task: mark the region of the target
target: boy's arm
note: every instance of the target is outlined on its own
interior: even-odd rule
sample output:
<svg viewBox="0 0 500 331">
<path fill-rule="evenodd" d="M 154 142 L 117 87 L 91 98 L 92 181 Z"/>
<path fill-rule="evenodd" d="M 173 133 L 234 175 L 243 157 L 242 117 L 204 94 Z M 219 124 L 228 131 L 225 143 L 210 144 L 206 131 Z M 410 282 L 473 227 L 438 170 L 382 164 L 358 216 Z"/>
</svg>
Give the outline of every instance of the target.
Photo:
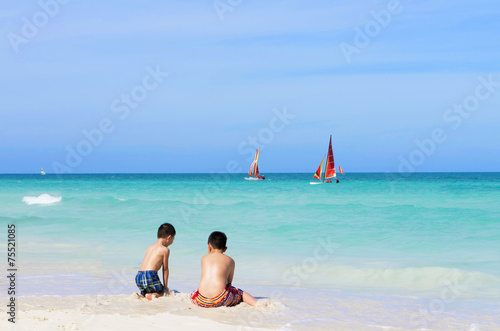
<svg viewBox="0 0 500 331">
<path fill-rule="evenodd" d="M 167 295 L 168 293 L 169 295 L 170 291 L 168 288 L 168 281 L 169 273 L 168 262 L 170 250 L 167 248 L 166 247 L 166 252 L 163 256 L 163 274 L 164 290 Z"/>
<path fill-rule="evenodd" d="M 234 273 L 235 267 L 235 263 L 233 259 L 232 261 L 229 274 L 228 277 L 228 283 L 232 284 Z"/>
</svg>

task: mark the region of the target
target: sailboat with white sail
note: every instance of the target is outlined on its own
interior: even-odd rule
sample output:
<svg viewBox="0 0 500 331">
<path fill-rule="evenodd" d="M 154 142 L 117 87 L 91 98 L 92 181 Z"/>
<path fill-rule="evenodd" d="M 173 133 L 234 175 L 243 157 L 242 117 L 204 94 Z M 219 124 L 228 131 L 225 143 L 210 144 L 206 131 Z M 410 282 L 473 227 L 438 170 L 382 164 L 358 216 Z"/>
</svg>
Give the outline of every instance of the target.
<svg viewBox="0 0 500 331">
<path fill-rule="evenodd" d="M 261 175 L 260 174 L 258 166 L 258 161 L 260 148 L 258 149 L 257 149 L 254 160 L 251 165 L 249 170 L 248 175 L 251 177 L 245 177 L 246 180 L 254 180 L 252 181 L 259 180 L 264 180 L 265 178 L 265 176 Z"/>
<path fill-rule="evenodd" d="M 313 181 L 309 183 L 311 184 L 333 183 L 331 182 L 334 177 L 337 183 L 340 181 L 336 177 L 335 165 L 334 160 L 332 146 L 332 136 L 330 136 L 329 148 L 327 154 L 323 158 L 318 168 L 313 177 L 314 178 L 320 181 Z M 324 174 L 323 171 L 323 164 L 326 156 L 327 159 Z"/>
</svg>

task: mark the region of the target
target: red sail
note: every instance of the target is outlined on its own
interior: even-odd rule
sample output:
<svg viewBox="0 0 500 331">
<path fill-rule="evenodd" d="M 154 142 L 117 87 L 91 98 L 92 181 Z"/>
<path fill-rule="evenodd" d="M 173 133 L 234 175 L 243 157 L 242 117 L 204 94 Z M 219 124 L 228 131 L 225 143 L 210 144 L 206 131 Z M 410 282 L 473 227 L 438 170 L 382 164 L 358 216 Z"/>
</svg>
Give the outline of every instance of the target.
<svg viewBox="0 0 500 331">
<path fill-rule="evenodd" d="M 253 161 L 250 167 L 248 174 L 249 176 L 253 176 L 255 165 L 255 161 Z"/>
<path fill-rule="evenodd" d="M 329 179 L 335 177 L 336 177 L 335 167 L 333 154 L 332 147 L 332 138 L 330 135 L 330 140 L 328 152 L 328 156 L 326 166 L 325 175 L 325 179 Z"/>
<path fill-rule="evenodd" d="M 258 149 L 256 153 L 255 158 L 250 167 L 248 174 L 250 176 L 259 176 L 258 162 L 259 150 L 261 149 Z"/>
<path fill-rule="evenodd" d="M 340 165 L 339 168 L 339 172 L 340 174 L 344 174 L 343 170 L 342 169 Z"/>
<path fill-rule="evenodd" d="M 323 163 L 325 158 L 324 156 L 316 172 L 313 177 L 313 178 L 317 178 L 317 179 L 321 180 L 322 171 L 323 167 Z"/>
</svg>

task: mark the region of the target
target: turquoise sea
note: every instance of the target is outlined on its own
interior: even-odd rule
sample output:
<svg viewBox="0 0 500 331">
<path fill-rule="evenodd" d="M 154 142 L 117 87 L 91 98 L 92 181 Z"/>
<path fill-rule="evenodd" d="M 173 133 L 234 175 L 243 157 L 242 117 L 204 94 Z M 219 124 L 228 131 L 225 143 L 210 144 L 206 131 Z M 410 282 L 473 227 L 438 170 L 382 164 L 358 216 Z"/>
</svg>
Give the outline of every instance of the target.
<svg viewBox="0 0 500 331">
<path fill-rule="evenodd" d="M 81 175 L 0 175 L 0 218 L 2 222 L 1 247 L 6 257 L 7 224 L 16 224 L 19 296 L 102 294 L 126 294 L 136 291 L 134 277 L 148 245 L 156 241 L 157 227 L 164 222 L 171 222 L 178 233 L 171 248 L 169 287 L 183 293 L 196 289 L 199 280 L 201 256 L 206 253 L 208 234 L 217 229 L 228 235 L 228 254 L 236 260 L 235 285 L 258 297 L 271 299 L 281 307 L 263 317 L 248 320 L 248 325 L 292 329 L 324 329 L 332 326 L 359 329 L 384 327 L 473 330 L 495 330 L 500 324 L 500 173 L 360 173 L 339 175 L 340 183 L 311 185 L 312 174 L 267 174 L 264 181 L 244 181 L 245 174 L 123 174 Z"/>
</svg>

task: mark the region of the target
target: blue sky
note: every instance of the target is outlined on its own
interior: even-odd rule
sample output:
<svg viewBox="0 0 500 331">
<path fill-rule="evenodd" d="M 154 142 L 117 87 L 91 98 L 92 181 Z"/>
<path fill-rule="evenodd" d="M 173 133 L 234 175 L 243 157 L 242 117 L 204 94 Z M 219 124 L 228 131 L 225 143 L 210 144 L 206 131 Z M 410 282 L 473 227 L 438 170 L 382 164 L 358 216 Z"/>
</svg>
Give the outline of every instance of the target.
<svg viewBox="0 0 500 331">
<path fill-rule="evenodd" d="M 196 172 L 247 171 L 256 146 L 261 148 L 259 169 L 263 172 L 314 172 L 328 146 L 328 137 L 332 134 L 336 162 L 347 172 L 500 171 L 500 38 L 500 7 L 496 1 L 275 1 L 271 0 L 161 1 L 113 1 L 43 0 L 3 3 L 0 12 L 0 64 L 1 68 L 0 115 L 0 173 L 35 173 L 42 167 L 49 173 Z"/>
</svg>

